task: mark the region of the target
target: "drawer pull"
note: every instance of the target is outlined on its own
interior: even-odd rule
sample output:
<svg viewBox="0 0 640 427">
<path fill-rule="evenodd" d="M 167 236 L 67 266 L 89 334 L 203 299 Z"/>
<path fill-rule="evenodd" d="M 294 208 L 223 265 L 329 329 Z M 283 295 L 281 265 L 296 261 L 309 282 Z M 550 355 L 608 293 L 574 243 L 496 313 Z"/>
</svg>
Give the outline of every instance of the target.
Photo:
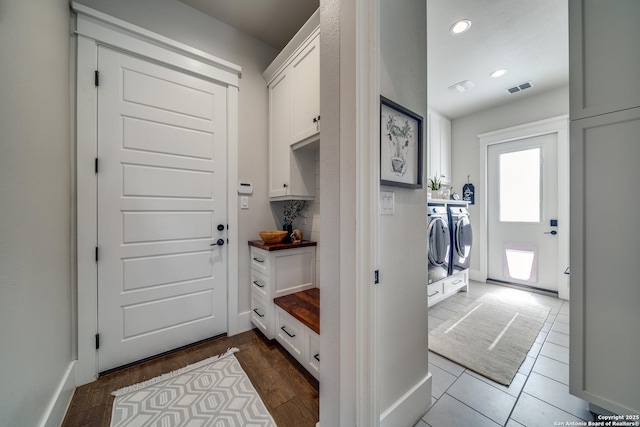
<svg viewBox="0 0 640 427">
<path fill-rule="evenodd" d="M 452 283 L 453 285 L 457 285 L 458 283 L 462 282 L 462 279 L 459 279 L 457 280 Z"/>
<path fill-rule="evenodd" d="M 440 292 L 438 291 L 434 292 L 433 294 L 429 294 L 428 297 L 433 297 L 433 296 L 438 294 Z"/>
<path fill-rule="evenodd" d="M 264 263 L 264 260 L 256 257 L 253 257 L 253 260 L 259 263 Z"/>
<path fill-rule="evenodd" d="M 280 329 L 284 332 L 290 337 L 292 338 L 296 336 L 294 333 L 293 335 L 288 332 L 285 328 L 285 326 L 282 326 Z"/>
<path fill-rule="evenodd" d="M 255 314 L 262 318 L 262 317 L 266 317 L 264 316 L 266 315 L 262 314 L 259 313 L 257 308 L 252 310 L 254 311 L 252 312 L 255 312 Z"/>
<path fill-rule="evenodd" d="M 320 362 L 319 354 L 315 354 L 313 357 L 319 362 Z"/>
<path fill-rule="evenodd" d="M 253 284 L 261 288 L 264 288 L 265 285 L 260 284 L 257 280 L 252 282 L 254 283 Z"/>
</svg>

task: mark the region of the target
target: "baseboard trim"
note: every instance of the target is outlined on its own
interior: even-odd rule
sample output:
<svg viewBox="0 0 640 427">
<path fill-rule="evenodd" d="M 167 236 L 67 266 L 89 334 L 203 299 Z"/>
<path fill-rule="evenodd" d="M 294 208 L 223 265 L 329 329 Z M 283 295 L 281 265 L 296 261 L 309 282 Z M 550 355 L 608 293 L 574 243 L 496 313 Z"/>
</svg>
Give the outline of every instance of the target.
<svg viewBox="0 0 640 427">
<path fill-rule="evenodd" d="M 253 324 L 251 322 L 251 311 L 245 311 L 247 312 L 238 313 L 238 329 L 237 334 L 251 330 L 253 328 Z"/>
<path fill-rule="evenodd" d="M 393 404 L 380 415 L 380 427 L 413 426 L 426 412 L 431 404 L 432 376 L 429 371 L 428 375 L 415 385 Z"/>
<path fill-rule="evenodd" d="M 485 282 L 486 280 L 486 278 L 484 278 L 479 270 L 471 270 L 470 268 L 469 273 L 469 279 L 472 280 L 481 282 Z"/>
<path fill-rule="evenodd" d="M 74 360 L 69 365 L 63 376 L 61 381 L 44 414 L 39 426 L 42 427 L 59 427 L 63 421 L 76 388 L 76 361 Z"/>
</svg>

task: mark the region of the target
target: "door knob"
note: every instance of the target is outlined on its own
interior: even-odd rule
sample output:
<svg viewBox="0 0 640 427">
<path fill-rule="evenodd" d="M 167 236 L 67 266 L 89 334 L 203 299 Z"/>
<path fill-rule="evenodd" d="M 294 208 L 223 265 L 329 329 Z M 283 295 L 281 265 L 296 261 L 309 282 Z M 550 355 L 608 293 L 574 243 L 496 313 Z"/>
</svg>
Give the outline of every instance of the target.
<svg viewBox="0 0 640 427">
<path fill-rule="evenodd" d="M 213 243 L 209 246 L 214 246 L 218 245 L 219 246 L 223 246 L 225 243 L 226 242 L 222 239 L 218 239 L 216 243 Z"/>
<path fill-rule="evenodd" d="M 557 231 L 555 230 L 551 230 L 553 231 L 545 232 L 544 233 L 544 234 L 548 234 L 555 235 L 557 234 Z"/>
</svg>

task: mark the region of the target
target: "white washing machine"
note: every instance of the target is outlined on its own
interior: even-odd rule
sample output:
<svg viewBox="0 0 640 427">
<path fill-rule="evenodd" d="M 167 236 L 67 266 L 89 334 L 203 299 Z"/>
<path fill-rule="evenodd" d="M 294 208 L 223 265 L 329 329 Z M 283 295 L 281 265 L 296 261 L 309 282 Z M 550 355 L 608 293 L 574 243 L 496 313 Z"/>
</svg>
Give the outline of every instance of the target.
<svg viewBox="0 0 640 427">
<path fill-rule="evenodd" d="M 447 277 L 449 273 L 450 245 L 450 232 L 448 224 L 449 222 L 447 208 L 442 205 L 428 205 L 428 285 L 436 282 Z"/>
<path fill-rule="evenodd" d="M 465 206 L 448 205 L 451 235 L 451 252 L 450 267 L 449 275 L 469 268 L 470 264 L 470 257 L 473 240 L 473 234 L 468 210 Z"/>
</svg>

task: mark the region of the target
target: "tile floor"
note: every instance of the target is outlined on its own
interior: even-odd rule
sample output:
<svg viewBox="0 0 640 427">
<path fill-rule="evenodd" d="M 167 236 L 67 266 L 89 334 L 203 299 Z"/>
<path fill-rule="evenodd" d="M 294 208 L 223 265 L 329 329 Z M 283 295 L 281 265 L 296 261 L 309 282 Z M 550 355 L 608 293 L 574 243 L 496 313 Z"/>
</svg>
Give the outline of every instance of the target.
<svg viewBox="0 0 640 427">
<path fill-rule="evenodd" d="M 429 351 L 429 369 L 432 374 L 432 407 L 414 427 L 496 426 L 517 427 L 550 427 L 571 421 L 593 421 L 593 416 L 589 411 L 587 402 L 569 394 L 568 384 L 569 380 L 569 301 L 517 289 L 471 281 L 468 293 L 461 292 L 431 307 L 429 311 L 429 330 L 433 329 L 460 310 L 486 293 L 506 294 L 514 298 L 522 298 L 552 308 L 549 316 L 538 337 L 509 387 L 498 384 L 455 363 Z"/>
</svg>

